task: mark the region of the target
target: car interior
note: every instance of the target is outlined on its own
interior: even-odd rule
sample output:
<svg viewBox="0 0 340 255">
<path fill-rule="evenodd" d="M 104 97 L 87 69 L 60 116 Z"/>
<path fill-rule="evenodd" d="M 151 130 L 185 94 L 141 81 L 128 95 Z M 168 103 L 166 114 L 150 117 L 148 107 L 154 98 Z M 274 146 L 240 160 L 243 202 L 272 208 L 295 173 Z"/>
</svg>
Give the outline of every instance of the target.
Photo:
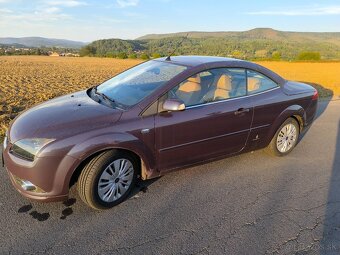
<svg viewBox="0 0 340 255">
<path fill-rule="evenodd" d="M 170 97 L 173 98 L 178 98 L 182 100 L 186 106 L 190 106 L 204 103 L 227 99 L 230 98 L 240 96 L 246 93 L 245 75 L 244 72 L 237 76 L 229 74 L 224 71 L 216 69 L 217 70 L 210 70 L 191 77 L 186 80 L 172 90 Z"/>
<path fill-rule="evenodd" d="M 232 98 L 243 96 L 250 94 L 254 94 L 278 86 L 268 78 L 256 72 L 248 72 L 246 77 L 246 70 L 238 69 L 214 69 L 192 76 L 183 82 L 170 91 L 169 98 L 177 98 L 183 101 L 186 106 L 190 106 Z"/>
<path fill-rule="evenodd" d="M 192 105 L 199 101 L 201 97 L 202 91 L 201 79 L 199 75 L 196 75 L 189 78 L 184 82 L 182 82 L 179 86 L 177 91 L 176 92 L 177 97 L 181 99 L 186 105 Z"/>
</svg>

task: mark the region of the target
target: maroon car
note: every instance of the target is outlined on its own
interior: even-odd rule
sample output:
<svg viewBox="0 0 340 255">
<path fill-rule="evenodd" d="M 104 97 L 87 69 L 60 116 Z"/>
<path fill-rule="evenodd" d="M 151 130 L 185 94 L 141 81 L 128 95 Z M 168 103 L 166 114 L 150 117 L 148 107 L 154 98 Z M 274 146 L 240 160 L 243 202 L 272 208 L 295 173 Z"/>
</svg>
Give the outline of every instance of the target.
<svg viewBox="0 0 340 255">
<path fill-rule="evenodd" d="M 34 107 L 18 116 L 11 125 L 5 138 L 3 152 L 3 159 L 11 180 L 16 189 L 26 197 L 41 201 L 57 201 L 67 199 L 70 187 L 77 182 L 79 194 L 83 201 L 95 209 L 109 208 L 123 201 L 132 189 L 137 178 L 145 180 L 163 175 L 173 170 L 229 156 L 264 148 L 276 156 L 283 156 L 292 151 L 298 140 L 300 133 L 312 123 L 316 112 L 318 97 L 317 91 L 309 85 L 288 81 L 262 66 L 246 61 L 215 57 L 179 56 L 168 58 L 161 58 L 142 63 L 90 89 L 54 99 Z"/>
</svg>

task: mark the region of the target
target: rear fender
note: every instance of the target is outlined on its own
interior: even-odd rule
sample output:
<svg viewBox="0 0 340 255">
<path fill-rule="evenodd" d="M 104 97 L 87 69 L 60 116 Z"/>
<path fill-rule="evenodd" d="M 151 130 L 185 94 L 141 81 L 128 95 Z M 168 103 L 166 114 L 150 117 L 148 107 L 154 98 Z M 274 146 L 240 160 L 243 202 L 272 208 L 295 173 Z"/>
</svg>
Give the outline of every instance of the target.
<svg viewBox="0 0 340 255">
<path fill-rule="evenodd" d="M 306 113 L 304 109 L 299 105 L 292 105 L 288 107 L 283 111 L 282 111 L 272 124 L 270 129 L 269 130 L 268 137 L 266 143 L 267 144 L 269 144 L 272 139 L 280 126 L 281 126 L 284 121 L 291 117 L 294 117 L 298 121 L 300 128 L 300 132 L 303 128 L 305 122 L 306 124 Z"/>
</svg>

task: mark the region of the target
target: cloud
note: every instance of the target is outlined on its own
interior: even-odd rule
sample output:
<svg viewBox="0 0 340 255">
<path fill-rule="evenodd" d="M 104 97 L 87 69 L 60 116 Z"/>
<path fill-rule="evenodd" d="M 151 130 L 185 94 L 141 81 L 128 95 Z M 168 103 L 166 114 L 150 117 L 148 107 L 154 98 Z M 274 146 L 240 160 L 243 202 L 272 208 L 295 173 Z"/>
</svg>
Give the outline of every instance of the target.
<svg viewBox="0 0 340 255">
<path fill-rule="evenodd" d="M 24 23 L 35 22 L 41 23 L 42 22 L 51 22 L 68 19 L 69 17 L 68 15 L 62 14 L 52 14 L 54 15 L 40 14 L 37 13 L 33 14 L 20 14 L 8 16 L 4 17 L 6 18 L 5 23 L 10 24 L 10 22 L 19 22 L 20 24 Z M 0 21 L 2 21 L 1 18 Z"/>
<path fill-rule="evenodd" d="M 46 13 L 56 13 L 61 11 L 60 8 L 56 7 L 48 7 L 50 8 L 45 8 L 44 11 Z"/>
<path fill-rule="evenodd" d="M 71 7 L 75 7 L 80 6 L 87 5 L 87 3 L 82 1 L 72 0 L 58 0 L 54 1 L 46 1 L 46 4 L 52 6 L 56 6 Z"/>
<path fill-rule="evenodd" d="M 19 10 L 15 12 L 5 8 L 0 8 L 0 18 L 1 24 L 11 24 L 14 22 L 21 24 L 33 23 L 37 24 L 46 22 L 49 23 L 53 22 L 58 21 L 68 20 L 72 18 L 72 16 L 63 12 L 63 9 L 66 8 L 74 7 L 87 4 L 86 2 L 73 0 L 40 0 L 34 9 L 28 10 Z M 0 0 L 1 2 L 6 0 Z"/>
<path fill-rule="evenodd" d="M 139 0 L 117 0 L 117 3 L 119 7 L 123 8 L 128 7 L 137 6 L 139 2 Z"/>
<path fill-rule="evenodd" d="M 340 15 L 340 6 L 327 6 L 325 7 L 304 8 L 303 8 L 287 10 L 282 10 L 278 11 L 272 10 L 266 11 L 262 11 L 246 12 L 246 14 L 251 15 L 257 15 L 278 16 L 312 16 L 333 15 Z"/>
<path fill-rule="evenodd" d="M 0 13 L 11 13 L 14 12 L 6 8 L 0 8 Z"/>
<path fill-rule="evenodd" d="M 97 21 L 101 22 L 103 24 L 117 24 L 126 23 L 127 21 L 128 20 L 120 19 L 109 18 L 103 17 L 97 17 Z"/>
<path fill-rule="evenodd" d="M 52 7 L 50 8 L 45 8 L 41 10 L 37 10 L 33 12 L 9 12 L 1 13 L 0 19 L 1 23 L 12 24 L 13 22 L 20 23 L 26 23 L 33 22 L 31 23 L 51 22 L 68 19 L 72 18 L 69 15 L 62 13 L 60 9 L 56 7 Z"/>
</svg>

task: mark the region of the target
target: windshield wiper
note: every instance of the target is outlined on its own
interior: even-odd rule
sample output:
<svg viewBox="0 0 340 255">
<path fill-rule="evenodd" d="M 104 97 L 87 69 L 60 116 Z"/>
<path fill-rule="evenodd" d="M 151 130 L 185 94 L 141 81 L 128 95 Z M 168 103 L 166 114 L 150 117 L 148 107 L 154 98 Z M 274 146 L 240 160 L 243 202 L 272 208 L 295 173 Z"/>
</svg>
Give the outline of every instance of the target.
<svg viewBox="0 0 340 255">
<path fill-rule="evenodd" d="M 112 99 L 103 93 L 98 91 L 97 88 L 99 86 L 96 86 L 92 89 L 94 89 L 94 92 L 95 94 L 100 96 L 104 99 L 112 103 L 115 103 L 115 100 Z"/>
</svg>

